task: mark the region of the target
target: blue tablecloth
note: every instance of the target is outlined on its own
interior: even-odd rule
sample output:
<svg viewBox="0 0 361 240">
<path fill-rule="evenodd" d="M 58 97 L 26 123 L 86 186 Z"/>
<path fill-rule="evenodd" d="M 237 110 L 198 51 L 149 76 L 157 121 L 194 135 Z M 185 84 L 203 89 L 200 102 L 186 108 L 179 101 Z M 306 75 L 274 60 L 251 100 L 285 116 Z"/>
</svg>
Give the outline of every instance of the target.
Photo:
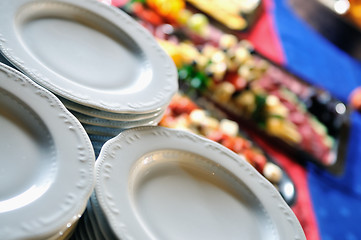
<svg viewBox="0 0 361 240">
<path fill-rule="evenodd" d="M 287 0 L 275 0 L 274 14 L 276 31 L 277 31 L 286 57 L 286 68 L 314 84 L 321 86 L 329 91 L 336 97 L 345 102 L 348 102 L 348 97 L 352 90 L 361 84 L 361 63 L 351 57 L 336 47 L 326 39 L 321 36 L 296 15 L 294 11 L 290 6 Z M 361 158 L 361 114 L 354 111 L 351 115 L 351 130 L 348 143 L 346 158 L 346 166 L 345 173 L 341 176 L 337 177 L 329 175 L 328 173 L 320 170 L 311 164 L 307 165 L 308 176 L 308 180 L 312 201 L 318 224 L 321 239 L 326 240 L 338 240 L 343 239 L 348 240 L 361 239 Z"/>
</svg>

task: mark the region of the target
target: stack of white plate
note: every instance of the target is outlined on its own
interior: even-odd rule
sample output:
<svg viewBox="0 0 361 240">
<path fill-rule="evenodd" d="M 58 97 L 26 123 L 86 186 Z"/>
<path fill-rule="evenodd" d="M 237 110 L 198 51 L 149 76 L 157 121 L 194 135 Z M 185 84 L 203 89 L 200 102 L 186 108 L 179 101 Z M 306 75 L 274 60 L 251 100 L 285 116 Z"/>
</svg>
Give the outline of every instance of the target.
<svg viewBox="0 0 361 240">
<path fill-rule="evenodd" d="M 82 124 L 87 132 L 93 144 L 96 156 L 98 156 L 102 146 L 105 142 L 118 134 L 125 129 L 141 126 L 154 126 L 158 124 L 164 114 L 167 105 L 169 104 L 168 99 L 164 103 L 165 105 L 153 111 L 138 113 L 122 113 L 108 112 L 80 105 L 60 97 L 59 98 L 64 104 Z"/>
<path fill-rule="evenodd" d="M 19 72 L 0 63 L 0 153 L 0 239 L 66 239 L 73 231 L 80 217 L 84 211 L 94 185 L 94 164 L 95 158 L 91 143 L 84 129 L 80 123 L 53 94 L 41 87 Z"/>
<path fill-rule="evenodd" d="M 160 119 L 166 107 L 177 90 L 178 86 L 176 69 L 172 60 L 161 48 L 151 34 L 133 19 L 119 9 L 106 5 L 95 0 L 41 0 L 37 1 L 27 0 L 16 0 L 8 2 L 0 1 L 0 50 L 6 59 L 36 82 L 49 90 L 59 97 L 62 101 L 83 124 L 92 140 L 97 151 L 104 140 L 116 135 L 123 129 L 145 125 L 155 125 Z"/>
<path fill-rule="evenodd" d="M 74 239 L 189 239 L 264 239 L 273 240 L 306 239 L 301 227 L 292 211 L 284 201 L 276 189 L 264 178 L 243 158 L 221 145 L 191 133 L 159 127 L 142 127 L 123 131 L 116 137 L 105 143 L 96 164 L 96 180 L 95 189 L 88 204 L 87 210 L 80 222 Z"/>
</svg>

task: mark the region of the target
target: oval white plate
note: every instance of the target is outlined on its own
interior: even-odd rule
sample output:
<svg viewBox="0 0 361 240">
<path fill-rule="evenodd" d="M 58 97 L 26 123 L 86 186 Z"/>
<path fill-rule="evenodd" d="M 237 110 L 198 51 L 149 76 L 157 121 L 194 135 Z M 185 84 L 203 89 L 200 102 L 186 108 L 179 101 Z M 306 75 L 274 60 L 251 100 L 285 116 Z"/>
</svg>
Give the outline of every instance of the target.
<svg viewBox="0 0 361 240">
<path fill-rule="evenodd" d="M 143 127 L 124 131 L 119 135 L 106 143 L 103 147 L 96 163 L 96 181 L 95 192 L 102 211 L 116 236 L 121 239 L 259 239 L 305 239 L 302 229 L 294 214 L 284 201 L 276 189 L 242 158 L 233 152 L 218 144 L 190 133 L 158 127 Z"/>
<path fill-rule="evenodd" d="M 82 113 L 82 114 L 103 119 L 118 121 L 136 121 L 148 118 L 154 117 L 154 118 L 158 116 L 164 112 L 164 110 L 168 105 L 168 104 L 165 106 L 153 112 L 142 114 L 131 114 L 117 113 L 107 112 L 92 108 L 80 105 L 70 101 L 63 98 L 59 98 L 65 106 L 69 109 L 76 112 Z"/>
<path fill-rule="evenodd" d="M 152 111 L 165 105 L 177 91 L 178 86 L 176 69 L 172 60 L 161 48 L 150 33 L 129 16 L 117 8 L 103 4 L 95 0 L 41 0 L 37 1 L 25 0 L 15 0 L 7 2 L 0 1 L 0 49 L 8 60 L 38 83 L 54 93 L 67 99 L 83 105 L 111 112 L 143 112 Z"/>
<path fill-rule="evenodd" d="M 125 129 L 119 128 L 109 128 L 98 126 L 90 125 L 83 123 L 82 124 L 84 128 L 88 134 L 92 134 L 96 135 L 105 136 L 114 137 L 124 130 Z"/>
<path fill-rule="evenodd" d="M 94 153 L 89 139 L 85 131 L 77 119 L 69 113 L 60 101 L 51 93 L 33 82 L 22 74 L 0 63 L 0 150 L 1 154 L 0 163 L 0 239 L 22 239 L 26 238 L 39 239 L 53 237 L 65 228 L 70 228 L 84 210 L 86 202 L 92 190 L 94 182 Z"/>
<path fill-rule="evenodd" d="M 124 129 L 129 128 L 141 126 L 153 126 L 157 125 L 162 118 L 164 113 L 164 111 L 159 114 L 161 115 L 140 120 L 130 121 L 111 120 L 94 117 L 93 117 L 70 110 L 71 113 L 82 123 L 84 123 L 90 125 L 109 128 L 120 128 Z"/>
<path fill-rule="evenodd" d="M 88 236 L 89 235 L 91 239 L 96 239 L 94 240 L 101 239 L 102 239 L 102 234 L 100 229 L 99 231 L 98 225 L 95 220 L 93 215 L 90 201 L 89 199 L 87 206 L 87 208 L 85 214 L 84 223 L 86 226 L 86 228 L 91 232 L 88 232 Z"/>
</svg>

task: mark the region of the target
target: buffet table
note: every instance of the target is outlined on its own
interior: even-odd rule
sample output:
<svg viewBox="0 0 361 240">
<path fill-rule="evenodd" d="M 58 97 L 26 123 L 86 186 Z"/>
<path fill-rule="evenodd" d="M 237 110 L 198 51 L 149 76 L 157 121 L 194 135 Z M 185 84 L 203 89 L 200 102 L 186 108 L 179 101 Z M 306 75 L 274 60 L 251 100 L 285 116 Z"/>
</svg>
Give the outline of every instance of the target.
<svg viewBox="0 0 361 240">
<path fill-rule="evenodd" d="M 357 224 L 360 217 L 361 178 L 357 175 L 361 157 L 360 138 L 358 134 L 361 122 L 360 113 L 351 110 L 349 122 L 350 130 L 346 141 L 342 143 L 345 147 L 344 165 L 342 173 L 336 176 L 308 161 L 303 167 L 291 156 L 286 154 L 271 142 L 256 134 L 250 133 L 251 137 L 274 159 L 279 163 L 294 182 L 297 193 L 297 200 L 291 207 L 301 224 L 307 238 L 311 240 L 326 239 L 358 239 L 361 235 L 361 231 Z M 241 39 L 246 39 L 250 41 L 257 52 L 304 80 L 329 92 L 335 97 L 348 105 L 351 92 L 360 85 L 361 66 L 359 62 L 340 50 L 319 34 L 298 17 L 287 0 L 263 0 L 262 4 L 263 10 L 254 23 L 247 31 L 239 32 L 232 31 Z"/>
<path fill-rule="evenodd" d="M 337 48 L 317 33 L 295 14 L 287 0 L 277 0 L 273 1 L 264 1 L 266 8 L 266 13 L 260 20 L 268 24 L 268 28 L 255 25 L 254 31 L 260 31 L 264 34 L 271 36 L 272 41 L 266 41 L 262 38 L 260 33 L 248 33 L 258 49 L 271 59 L 284 65 L 287 69 L 314 84 L 321 86 L 343 101 L 348 103 L 350 93 L 361 84 L 361 64 Z M 358 239 L 361 235 L 361 230 L 358 225 L 361 211 L 361 179 L 359 175 L 359 170 L 361 162 L 360 134 L 361 128 L 361 117 L 359 112 L 353 112 L 350 116 L 351 128 L 347 148 L 345 172 L 340 176 L 334 176 L 308 163 L 304 170 L 291 163 L 285 156 L 281 157 L 294 178 L 296 184 L 304 190 L 299 190 L 303 208 L 294 210 L 299 212 L 300 220 L 308 239 Z M 257 38 L 253 37 L 258 34 Z M 275 152 L 273 154 L 280 154 Z"/>
</svg>

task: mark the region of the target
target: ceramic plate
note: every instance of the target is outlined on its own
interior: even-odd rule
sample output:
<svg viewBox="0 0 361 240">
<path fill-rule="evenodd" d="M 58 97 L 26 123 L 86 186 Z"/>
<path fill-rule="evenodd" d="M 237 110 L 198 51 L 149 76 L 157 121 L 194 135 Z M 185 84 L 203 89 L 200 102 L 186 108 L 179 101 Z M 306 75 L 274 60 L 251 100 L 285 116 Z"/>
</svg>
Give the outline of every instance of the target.
<svg viewBox="0 0 361 240">
<path fill-rule="evenodd" d="M 96 109 L 84 106 L 81 105 L 70 101 L 63 98 L 59 98 L 67 108 L 73 111 L 81 113 L 90 116 L 109 120 L 122 121 L 134 121 L 141 120 L 145 118 L 149 118 L 158 116 L 163 113 L 168 104 L 165 106 L 161 108 L 157 109 L 153 112 L 135 114 L 134 112 L 133 114 L 127 113 L 115 113 L 103 111 Z"/>
<path fill-rule="evenodd" d="M 102 234 L 102 238 L 100 239 L 109 240 L 117 239 L 120 237 L 115 236 L 103 213 L 101 209 L 96 196 L 94 192 L 93 193 L 90 198 L 90 204 L 91 202 L 93 216 L 97 223 L 98 230 L 100 230 Z"/>
<path fill-rule="evenodd" d="M 284 201 L 276 189 L 240 156 L 216 143 L 187 132 L 157 127 L 144 127 L 125 131 L 105 144 L 96 163 L 96 182 L 95 193 L 102 211 L 117 238 L 124 239 L 225 239 L 262 239 L 273 240 L 305 239 L 301 226 L 292 211 Z"/>
<path fill-rule="evenodd" d="M 86 106 L 112 112 L 143 112 L 152 111 L 165 105 L 178 89 L 176 68 L 172 60 L 161 48 L 149 32 L 124 12 L 114 7 L 105 5 L 95 0 L 39 0 L 35 1 L 27 0 L 0 1 L 0 50 L 9 61 L 35 81 L 57 95 Z"/>
<path fill-rule="evenodd" d="M 0 239 L 22 239 L 27 238 L 38 239 L 49 238 L 60 234 L 61 230 L 71 227 L 78 219 L 80 214 L 84 211 L 86 202 L 92 190 L 94 181 L 94 153 L 88 136 L 77 119 L 69 113 L 60 101 L 51 93 L 36 84 L 22 74 L 0 63 L 0 150 L 1 154 L 0 165 Z"/>
<path fill-rule="evenodd" d="M 82 123 L 82 124 L 84 128 L 88 134 L 104 136 L 114 137 L 120 133 L 124 130 L 120 128 L 108 128 L 99 126 L 95 126 Z"/>
<path fill-rule="evenodd" d="M 166 108 L 167 107 L 165 107 L 154 113 L 149 114 L 145 115 L 136 114 L 132 115 L 116 115 L 112 113 L 108 113 L 104 112 L 104 113 L 92 111 L 87 111 L 87 110 L 68 105 L 64 105 L 72 112 L 75 112 L 80 113 L 87 116 L 106 120 L 115 121 L 122 121 L 126 122 L 139 121 L 147 119 L 155 118 L 163 114 Z"/>
<path fill-rule="evenodd" d="M 153 126 L 157 125 L 162 118 L 163 116 L 164 111 L 159 115 L 155 117 L 150 117 L 149 119 L 145 119 L 134 121 L 119 121 L 104 119 L 93 117 L 73 111 L 71 109 L 71 112 L 80 122 L 85 124 L 103 127 L 110 128 L 124 128 L 122 129 L 143 126 Z"/>
<path fill-rule="evenodd" d="M 92 237 L 95 239 L 104 239 L 102 236 L 101 231 L 98 226 L 98 225 L 94 216 L 94 214 L 92 211 L 92 207 L 89 199 L 87 206 L 87 212 L 86 210 L 87 220 L 85 220 L 85 224 L 89 227 L 88 228 L 92 230 Z"/>
<path fill-rule="evenodd" d="M 99 148 L 99 149 L 103 146 L 105 142 L 112 138 L 113 137 L 107 137 L 98 135 L 88 134 L 89 137 L 92 143 L 94 149 L 95 148 Z"/>
<path fill-rule="evenodd" d="M 84 215 L 83 213 L 82 221 L 87 237 L 88 240 L 93 240 L 97 239 L 95 237 L 95 233 L 92 228 L 91 225 L 91 223 L 89 221 L 89 217 L 87 211 L 85 211 Z"/>
<path fill-rule="evenodd" d="M 97 240 L 101 240 L 100 239 L 105 240 L 107 239 L 105 236 L 107 233 L 106 229 L 101 228 L 103 223 L 105 222 L 101 222 L 102 220 L 103 219 L 98 219 L 95 214 L 95 212 L 92 201 L 91 200 L 94 194 L 93 193 L 90 199 L 89 198 L 89 203 L 87 206 L 88 212 L 90 223 L 91 225 L 94 230 L 95 236 Z"/>
</svg>

